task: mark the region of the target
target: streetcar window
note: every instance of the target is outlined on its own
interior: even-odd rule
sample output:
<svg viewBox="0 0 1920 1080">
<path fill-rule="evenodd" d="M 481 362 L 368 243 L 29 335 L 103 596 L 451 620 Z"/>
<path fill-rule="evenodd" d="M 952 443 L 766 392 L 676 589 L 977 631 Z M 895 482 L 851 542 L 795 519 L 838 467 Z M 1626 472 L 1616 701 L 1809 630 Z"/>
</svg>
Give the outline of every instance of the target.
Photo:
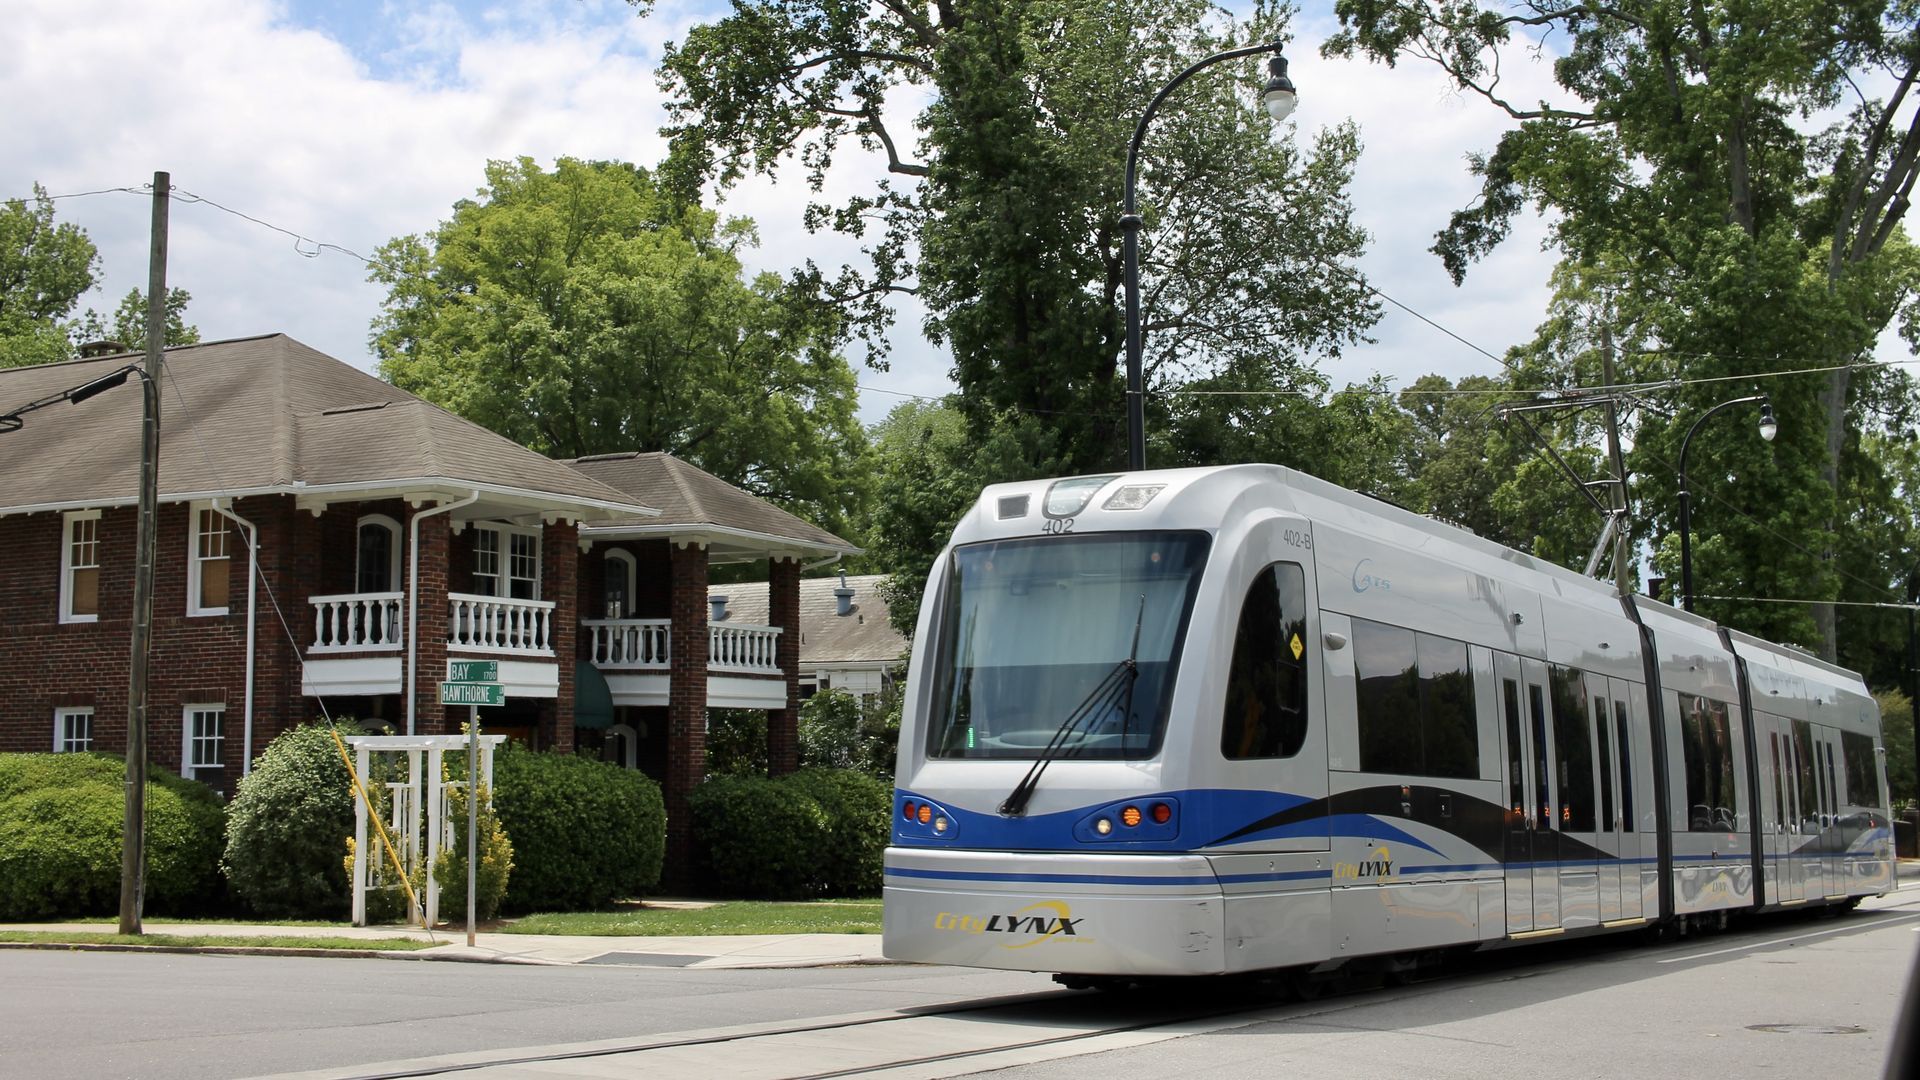
<svg viewBox="0 0 1920 1080">
<path fill-rule="evenodd" d="M 1462 778 L 1479 776 L 1479 746 L 1472 677 L 1465 643 L 1360 619 L 1352 619 L 1362 771 Z"/>
<path fill-rule="evenodd" d="M 1783 786 L 1783 767 L 1780 742 L 1781 738 L 1778 731 L 1769 731 L 1769 737 L 1773 762 L 1774 818 L 1776 826 L 1786 821 L 1785 800 Z M 1775 718 L 1774 723 L 1780 722 Z"/>
<path fill-rule="evenodd" d="M 1606 698 L 1594 697 L 1594 719 L 1598 741 L 1598 761 L 1600 777 L 1601 828 L 1610 831 L 1617 830 L 1618 822 L 1614 815 L 1612 784 L 1612 756 L 1609 719 Z"/>
<path fill-rule="evenodd" d="M 1705 832 L 1730 831 L 1737 827 L 1733 758 L 1727 703 L 1682 693 L 1678 695 L 1682 729 L 1682 746 L 1685 769 L 1688 830 Z"/>
<path fill-rule="evenodd" d="M 1503 697 L 1507 744 L 1509 803 L 1513 817 L 1517 821 L 1525 816 L 1523 744 L 1517 682 L 1512 679 L 1503 679 Z"/>
<path fill-rule="evenodd" d="M 1859 806 L 1876 806 L 1879 802 L 1879 795 L 1875 753 L 1871 737 L 1861 733 L 1841 732 L 1848 794 L 1847 803 Z"/>
<path fill-rule="evenodd" d="M 1631 778 L 1632 774 L 1628 710 L 1626 701 L 1614 700 L 1616 726 L 1621 798 L 1621 813 L 1626 831 L 1638 831 L 1638 818 L 1634 803 Z"/>
<path fill-rule="evenodd" d="M 1560 796 L 1560 829 L 1571 832 L 1594 832 L 1594 766 L 1592 740 L 1582 695 L 1582 674 L 1579 670 L 1556 665 L 1551 668 L 1549 687 L 1552 704 Z"/>
<path fill-rule="evenodd" d="M 1540 828 L 1557 828 L 1557 820 L 1553 812 L 1549 783 L 1550 774 L 1547 755 L 1548 740 L 1544 701 L 1541 686 L 1529 683 L 1530 710 L 1533 728 L 1533 752 L 1536 776 L 1536 789 L 1540 812 Z"/>
<path fill-rule="evenodd" d="M 1831 744 L 1825 744 L 1825 753 L 1826 775 L 1831 802 L 1830 810 L 1836 814 L 1844 800 L 1835 782 L 1834 757 L 1834 751 Z"/>
<path fill-rule="evenodd" d="M 1307 704 L 1305 592 L 1303 569 L 1295 563 L 1278 563 L 1259 574 L 1251 585 L 1242 606 L 1230 668 L 1222 732 L 1222 753 L 1229 759 L 1294 757 L 1304 743 L 1308 724 Z"/>
<path fill-rule="evenodd" d="M 1795 753 L 1799 795 L 1799 815 L 1795 832 L 1810 835 L 1819 832 L 1817 783 L 1813 772 L 1811 729 L 1807 721 L 1793 721 L 1793 748 Z"/>
<path fill-rule="evenodd" d="M 1167 707 L 1210 539 L 1197 531 L 1093 534 L 972 544 L 955 549 L 950 558 L 947 594 L 940 614 L 927 748 L 934 758 L 1035 758 L 1052 742 L 1061 757 L 1143 759 L 1157 752 L 1167 721 Z M 1133 658 L 1132 674 L 1115 673 Z"/>
</svg>

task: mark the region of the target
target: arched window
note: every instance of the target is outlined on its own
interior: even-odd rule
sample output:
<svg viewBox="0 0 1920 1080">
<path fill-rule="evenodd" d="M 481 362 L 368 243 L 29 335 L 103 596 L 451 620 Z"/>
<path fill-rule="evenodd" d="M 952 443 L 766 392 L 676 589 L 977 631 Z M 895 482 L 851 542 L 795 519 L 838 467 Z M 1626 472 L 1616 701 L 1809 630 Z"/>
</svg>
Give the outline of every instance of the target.
<svg viewBox="0 0 1920 1080">
<path fill-rule="evenodd" d="M 359 518 L 357 536 L 356 593 L 382 593 L 399 591 L 401 587 L 400 560 L 401 556 L 400 525 L 396 520 L 381 514 L 371 514 Z"/>
<path fill-rule="evenodd" d="M 637 750 L 638 736 L 635 728 L 626 724 L 614 724 L 606 729 L 602 749 L 602 760 L 629 769 L 637 769 Z"/>
<path fill-rule="evenodd" d="M 635 617 L 635 601 L 637 585 L 637 563 L 632 554 L 622 549 L 609 549 L 605 556 L 603 581 L 604 617 L 618 619 Z"/>
</svg>

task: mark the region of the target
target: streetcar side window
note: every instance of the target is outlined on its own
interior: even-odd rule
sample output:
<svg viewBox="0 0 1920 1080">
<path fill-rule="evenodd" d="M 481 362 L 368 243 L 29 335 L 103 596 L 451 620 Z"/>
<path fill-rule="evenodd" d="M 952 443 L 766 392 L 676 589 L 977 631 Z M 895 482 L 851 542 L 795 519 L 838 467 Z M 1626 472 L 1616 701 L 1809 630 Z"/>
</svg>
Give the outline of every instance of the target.
<svg viewBox="0 0 1920 1080">
<path fill-rule="evenodd" d="M 1525 817 L 1524 775 L 1523 746 L 1517 681 L 1509 678 L 1503 680 L 1503 698 L 1507 745 L 1509 802 L 1514 820 L 1518 822 Z"/>
<path fill-rule="evenodd" d="M 1553 711 L 1556 755 L 1560 793 L 1560 827 L 1564 832 L 1594 832 L 1595 809 L 1594 805 L 1593 746 L 1582 694 L 1582 675 L 1579 670 L 1556 665 L 1551 668 L 1549 688 Z"/>
<path fill-rule="evenodd" d="M 1616 699 L 1614 703 L 1619 761 L 1621 811 L 1625 830 L 1638 831 L 1638 817 L 1634 803 L 1632 785 L 1632 761 L 1627 702 Z"/>
<path fill-rule="evenodd" d="M 1479 742 L 1472 676 L 1465 643 L 1356 618 L 1352 621 L 1357 690 L 1358 728 L 1362 771 L 1462 778 L 1479 777 Z"/>
<path fill-rule="evenodd" d="M 1727 703 L 1682 693 L 1678 697 L 1682 726 L 1682 744 L 1686 778 L 1688 830 L 1706 832 L 1729 831 L 1736 827 L 1733 757 Z"/>
<path fill-rule="evenodd" d="M 1298 564 L 1278 563 L 1259 574 L 1251 585 L 1242 606 L 1230 668 L 1222 730 L 1221 752 L 1230 759 L 1288 758 L 1298 753 L 1307 738 L 1308 702 L 1304 573 Z"/>
<path fill-rule="evenodd" d="M 1808 722 L 1796 720 L 1793 724 L 1793 745 L 1798 786 L 1799 806 L 1799 819 L 1796 823 L 1796 833 L 1810 835 L 1819 832 L 1819 809 L 1817 785 L 1812 760 L 1811 728 Z"/>
<path fill-rule="evenodd" d="M 1879 802 L 1877 773 L 1875 768 L 1876 760 L 1872 739 L 1868 735 L 1851 732 L 1841 732 L 1841 738 L 1848 792 L 1847 802 L 1852 805 L 1873 806 Z"/>
<path fill-rule="evenodd" d="M 1600 773 L 1600 797 L 1601 811 L 1600 822 L 1603 830 L 1614 831 L 1619 827 L 1614 812 L 1612 782 L 1612 752 L 1606 698 L 1594 697 L 1594 718 L 1598 742 L 1598 761 Z"/>
</svg>

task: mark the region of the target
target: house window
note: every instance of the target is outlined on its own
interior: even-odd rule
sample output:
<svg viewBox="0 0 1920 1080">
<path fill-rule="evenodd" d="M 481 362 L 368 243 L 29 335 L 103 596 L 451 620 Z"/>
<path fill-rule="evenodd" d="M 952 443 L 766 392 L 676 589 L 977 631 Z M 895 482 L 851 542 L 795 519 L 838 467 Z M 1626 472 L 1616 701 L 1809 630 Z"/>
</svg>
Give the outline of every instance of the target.
<svg viewBox="0 0 1920 1080">
<path fill-rule="evenodd" d="M 540 536 L 538 532 L 498 526 L 476 526 L 474 542 L 474 592 L 481 595 L 504 596 L 520 599 L 540 599 Z"/>
<path fill-rule="evenodd" d="M 401 579 L 400 567 L 399 522 L 383 515 L 369 515 L 359 519 L 357 533 L 356 591 L 360 593 L 382 593 L 399 591 Z"/>
<path fill-rule="evenodd" d="M 605 617 L 612 619 L 632 618 L 635 614 L 634 601 L 636 589 L 636 561 L 628 551 L 613 549 L 606 552 L 604 564 L 604 595 Z"/>
<path fill-rule="evenodd" d="M 60 607 L 60 617 L 62 622 L 94 622 L 98 619 L 99 553 L 99 534 L 100 512 L 96 510 L 69 512 L 64 518 Z"/>
<path fill-rule="evenodd" d="M 54 716 L 54 753 L 74 752 L 83 752 L 91 750 L 93 741 L 92 732 L 93 708 L 65 708 L 56 710 Z"/>
<path fill-rule="evenodd" d="M 224 718 L 225 706 L 220 704 L 186 705 L 184 712 L 183 765 L 181 772 L 184 777 L 217 784 L 223 768 Z"/>
<path fill-rule="evenodd" d="M 225 615 L 228 610 L 231 521 L 210 506 L 196 506 L 191 510 L 192 522 L 188 590 L 188 615 Z"/>
</svg>

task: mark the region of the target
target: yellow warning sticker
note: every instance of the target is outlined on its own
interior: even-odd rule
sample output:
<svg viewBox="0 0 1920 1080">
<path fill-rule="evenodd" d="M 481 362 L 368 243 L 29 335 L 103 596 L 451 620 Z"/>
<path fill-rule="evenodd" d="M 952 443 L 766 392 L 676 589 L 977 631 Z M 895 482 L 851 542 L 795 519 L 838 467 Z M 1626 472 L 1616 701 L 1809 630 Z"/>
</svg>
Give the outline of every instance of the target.
<svg viewBox="0 0 1920 1080">
<path fill-rule="evenodd" d="M 1294 659 L 1298 660 L 1302 657 L 1304 650 L 1303 642 L 1299 634 L 1295 633 L 1291 638 L 1290 647 Z"/>
</svg>

